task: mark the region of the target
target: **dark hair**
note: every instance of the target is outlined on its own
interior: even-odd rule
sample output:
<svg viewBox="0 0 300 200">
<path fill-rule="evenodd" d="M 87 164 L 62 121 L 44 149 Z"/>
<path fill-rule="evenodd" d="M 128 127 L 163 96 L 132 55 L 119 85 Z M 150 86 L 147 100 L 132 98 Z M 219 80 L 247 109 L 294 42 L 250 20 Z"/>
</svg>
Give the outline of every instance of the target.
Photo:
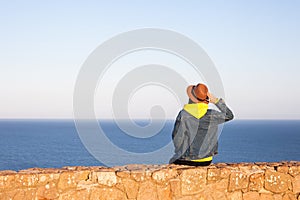
<svg viewBox="0 0 300 200">
<path fill-rule="evenodd" d="M 188 104 L 194 104 L 196 102 L 193 102 L 189 97 Z"/>
</svg>

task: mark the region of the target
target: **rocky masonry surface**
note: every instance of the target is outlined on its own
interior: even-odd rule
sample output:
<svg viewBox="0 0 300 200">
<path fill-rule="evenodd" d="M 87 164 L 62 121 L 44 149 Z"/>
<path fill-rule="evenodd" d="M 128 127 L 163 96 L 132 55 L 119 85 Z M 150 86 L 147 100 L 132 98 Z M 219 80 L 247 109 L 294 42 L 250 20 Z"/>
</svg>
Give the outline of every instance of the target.
<svg viewBox="0 0 300 200">
<path fill-rule="evenodd" d="M 0 199 L 26 200 L 37 199 L 43 200 L 50 199 L 64 200 L 73 199 L 83 200 L 87 199 L 94 200 L 120 200 L 124 199 L 133 200 L 221 200 L 255 200 L 259 199 L 268 200 L 300 200 L 300 162 L 280 162 L 276 163 L 250 163 L 228 164 L 222 163 L 216 164 L 206 167 L 198 167 L 171 165 L 130 165 L 110 168 L 102 167 L 66 167 L 59 169 L 44 169 L 36 168 L 24 170 L 18 172 L 10 171 L 0 171 Z"/>
</svg>

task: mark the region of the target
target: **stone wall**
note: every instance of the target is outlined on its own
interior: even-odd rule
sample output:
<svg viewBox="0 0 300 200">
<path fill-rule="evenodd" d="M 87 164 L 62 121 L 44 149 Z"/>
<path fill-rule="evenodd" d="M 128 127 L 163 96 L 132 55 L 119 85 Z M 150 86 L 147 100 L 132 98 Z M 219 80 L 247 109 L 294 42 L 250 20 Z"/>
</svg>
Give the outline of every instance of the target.
<svg viewBox="0 0 300 200">
<path fill-rule="evenodd" d="M 11 171 L 0 171 L 0 200 L 13 199 L 21 200 L 42 199 L 56 199 L 60 200 L 65 199 L 83 200 L 88 199 L 94 200 L 98 199 L 105 200 L 121 199 L 154 200 L 193 200 L 197 199 L 206 200 L 255 200 L 259 199 L 270 200 L 300 200 L 300 162 L 283 162 L 279 163 L 253 163 L 227 164 L 221 163 L 205 167 L 196 167 L 169 165 L 130 165 L 119 167 L 110 168 L 100 167 L 65 167 L 61 169 L 30 169 L 17 172 Z"/>
</svg>

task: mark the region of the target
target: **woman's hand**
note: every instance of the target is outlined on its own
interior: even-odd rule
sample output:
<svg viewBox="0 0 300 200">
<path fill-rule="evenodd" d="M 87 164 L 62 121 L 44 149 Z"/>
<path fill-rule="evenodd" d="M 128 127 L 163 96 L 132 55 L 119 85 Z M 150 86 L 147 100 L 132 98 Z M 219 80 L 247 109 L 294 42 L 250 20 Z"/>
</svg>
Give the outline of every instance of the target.
<svg viewBox="0 0 300 200">
<path fill-rule="evenodd" d="M 209 92 L 207 92 L 207 96 L 209 97 L 210 101 L 210 103 L 212 103 L 216 104 L 218 100 L 218 98 L 217 98 L 212 94 Z"/>
</svg>

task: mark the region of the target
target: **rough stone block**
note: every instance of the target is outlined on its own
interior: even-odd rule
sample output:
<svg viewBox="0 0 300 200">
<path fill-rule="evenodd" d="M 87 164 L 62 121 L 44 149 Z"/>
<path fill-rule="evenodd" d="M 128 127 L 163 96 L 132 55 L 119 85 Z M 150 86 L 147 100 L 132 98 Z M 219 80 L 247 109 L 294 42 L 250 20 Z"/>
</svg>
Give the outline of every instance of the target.
<svg viewBox="0 0 300 200">
<path fill-rule="evenodd" d="M 295 176 L 295 177 L 292 182 L 293 193 L 300 193 L 300 175 L 299 175 Z"/>
<path fill-rule="evenodd" d="M 288 173 L 292 176 L 294 177 L 300 174 L 300 166 L 290 166 L 289 169 Z"/>
<path fill-rule="evenodd" d="M 136 181 L 139 182 L 145 181 L 146 180 L 150 180 L 151 178 L 151 171 L 144 170 L 140 169 L 141 170 L 131 171 L 130 173 L 130 177 Z"/>
<path fill-rule="evenodd" d="M 58 183 L 58 188 L 59 190 L 63 190 L 73 188 L 77 187 L 76 186 L 75 176 L 74 172 L 70 171 L 70 172 L 67 171 L 62 173 L 61 172 L 60 177 Z"/>
<path fill-rule="evenodd" d="M 58 197 L 59 196 L 59 192 L 57 188 L 55 183 L 53 182 L 49 183 L 45 184 L 47 185 L 41 186 L 37 189 L 37 195 L 39 199 L 54 199 Z"/>
<path fill-rule="evenodd" d="M 168 182 L 170 183 L 170 187 L 172 194 L 174 197 L 178 197 L 181 196 L 181 184 L 180 179 L 172 179 Z"/>
<path fill-rule="evenodd" d="M 62 194 L 59 196 L 58 200 L 88 200 L 90 199 L 89 196 L 90 193 L 89 190 L 84 189 L 82 190 L 72 190 Z M 101 198 L 96 198 L 97 200 Z"/>
<path fill-rule="evenodd" d="M 260 194 L 260 200 L 274 200 L 273 194 Z"/>
<path fill-rule="evenodd" d="M 227 195 L 227 199 L 232 200 L 243 200 L 242 192 L 240 191 L 237 191 L 233 192 L 228 192 Z"/>
<path fill-rule="evenodd" d="M 161 200 L 172 200 L 170 185 L 165 186 L 159 185 L 157 187 L 157 191 L 158 199 Z"/>
<path fill-rule="evenodd" d="M 275 194 L 273 195 L 274 199 L 275 200 L 282 200 L 282 195 L 280 194 Z"/>
<path fill-rule="evenodd" d="M 121 178 L 130 178 L 130 171 L 126 170 L 122 171 L 116 171 L 116 175 Z"/>
<path fill-rule="evenodd" d="M 216 200 L 214 199 L 219 200 L 227 200 L 225 193 L 226 192 L 215 191 L 213 190 L 209 192 L 210 196 L 210 197 L 207 198 L 213 197 L 211 198 L 214 200 Z"/>
<path fill-rule="evenodd" d="M 276 193 L 282 193 L 288 191 L 289 187 L 289 185 L 291 182 L 291 178 L 289 175 L 275 171 L 267 170 L 265 174 L 265 188 L 270 191 Z"/>
<path fill-rule="evenodd" d="M 60 175 L 59 173 L 51 173 L 53 174 L 47 173 L 41 173 L 39 174 L 38 175 L 38 184 L 37 184 L 38 186 L 43 185 L 44 185 L 51 182 L 51 183 L 53 182 L 57 184 L 59 179 Z"/>
<path fill-rule="evenodd" d="M 238 190 L 247 189 L 248 185 L 248 180 L 247 175 L 242 172 L 233 172 L 230 174 L 229 183 L 228 191 L 236 191 Z"/>
<path fill-rule="evenodd" d="M 219 168 L 220 172 L 220 178 L 224 179 L 229 178 L 230 174 L 231 174 L 231 170 L 227 168 Z"/>
<path fill-rule="evenodd" d="M 93 183 L 94 181 L 95 183 L 95 181 L 100 184 L 105 186 L 109 186 L 110 187 L 117 184 L 117 177 L 115 172 L 111 171 L 100 171 L 98 172 L 92 172 L 91 174 Z"/>
<path fill-rule="evenodd" d="M 2 197 L 0 199 L 3 200 L 12 200 L 15 195 L 16 195 L 17 191 L 18 190 L 12 190 L 10 191 L 6 191 L 2 193 L 0 193 L 0 197 Z"/>
<path fill-rule="evenodd" d="M 228 186 L 228 179 L 222 179 L 218 181 L 213 184 L 211 184 L 211 187 L 213 187 L 214 191 L 219 191 L 224 193 L 227 192 Z"/>
<path fill-rule="evenodd" d="M 248 193 L 243 193 L 243 200 L 258 200 L 260 196 L 258 192 L 246 192 Z"/>
<path fill-rule="evenodd" d="M 87 170 L 83 170 L 81 171 L 76 171 L 75 174 L 76 182 L 78 183 L 80 181 L 84 180 L 88 180 L 90 175 L 91 171 Z"/>
<path fill-rule="evenodd" d="M 185 197 L 176 198 L 176 200 L 196 200 L 194 199 L 201 200 L 213 200 L 211 199 L 206 199 L 203 197 L 199 197 L 195 198 L 194 196 L 183 196 Z"/>
<path fill-rule="evenodd" d="M 259 191 L 263 188 L 264 182 L 264 174 L 262 173 L 254 173 L 249 176 L 249 191 Z"/>
<path fill-rule="evenodd" d="M 178 174 L 176 169 L 161 169 L 163 170 L 158 170 L 152 173 L 152 178 L 156 183 L 160 184 L 164 184 L 169 180 L 172 178 L 176 177 Z"/>
<path fill-rule="evenodd" d="M 289 171 L 289 167 L 284 165 L 282 166 L 278 166 L 277 171 L 278 172 L 284 173 L 288 173 Z"/>
<path fill-rule="evenodd" d="M 26 189 L 18 189 L 16 193 L 13 198 L 15 200 L 30 200 L 35 199 L 36 195 L 36 189 L 34 188 L 30 188 Z"/>
<path fill-rule="evenodd" d="M 216 168 L 210 168 L 212 169 L 208 169 L 207 176 L 208 183 L 209 182 L 213 182 L 221 179 L 220 173 L 221 175 L 221 170 Z"/>
<path fill-rule="evenodd" d="M 207 170 L 204 168 L 191 168 L 193 169 L 189 169 L 183 170 L 181 174 L 180 173 L 181 186 L 181 190 L 183 195 L 189 195 L 198 193 L 204 190 L 206 185 L 206 180 Z"/>
<path fill-rule="evenodd" d="M 90 200 L 127 200 L 126 194 L 123 192 L 115 188 L 93 188 L 91 191 Z"/>
<path fill-rule="evenodd" d="M 144 199 L 151 200 L 158 200 L 157 189 L 155 184 L 150 181 L 146 181 L 142 183 L 141 183 L 138 193 L 137 200 L 146 200 Z"/>
<path fill-rule="evenodd" d="M 297 200 L 297 198 L 295 194 L 290 193 L 286 193 L 285 195 L 284 193 L 282 200 Z"/>
<path fill-rule="evenodd" d="M 124 179 L 123 178 L 122 183 L 125 189 L 126 194 L 129 199 L 135 199 L 137 198 L 137 194 L 139 189 L 139 184 L 135 181 L 131 179 Z"/>
<path fill-rule="evenodd" d="M 37 185 L 38 181 L 38 176 L 39 175 L 35 174 L 20 173 L 15 175 L 15 186 L 19 188 L 24 187 L 35 187 Z"/>
<path fill-rule="evenodd" d="M 14 188 L 16 184 L 15 183 L 15 175 L 0 175 L 0 192 L 3 191 L 9 190 Z"/>
</svg>

